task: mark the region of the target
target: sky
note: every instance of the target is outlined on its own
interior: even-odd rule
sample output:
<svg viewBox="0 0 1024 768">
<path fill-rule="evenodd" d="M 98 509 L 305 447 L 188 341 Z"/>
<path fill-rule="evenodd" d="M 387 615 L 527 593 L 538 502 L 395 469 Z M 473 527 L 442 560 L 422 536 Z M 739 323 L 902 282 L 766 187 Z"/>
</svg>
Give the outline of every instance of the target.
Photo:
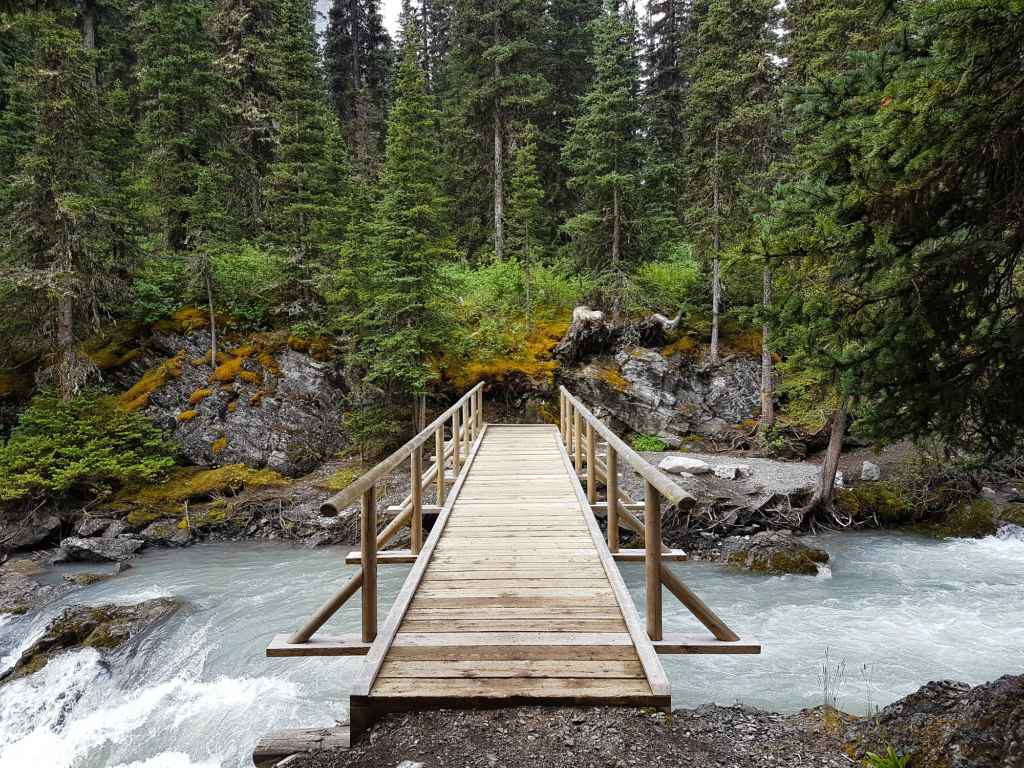
<svg viewBox="0 0 1024 768">
<path fill-rule="evenodd" d="M 398 21 L 401 9 L 401 0 L 381 0 L 380 6 L 385 26 L 393 38 L 397 35 L 398 29 Z M 317 6 L 323 17 L 319 20 L 318 29 L 323 30 L 326 25 L 326 15 L 332 0 L 318 0 Z"/>
</svg>

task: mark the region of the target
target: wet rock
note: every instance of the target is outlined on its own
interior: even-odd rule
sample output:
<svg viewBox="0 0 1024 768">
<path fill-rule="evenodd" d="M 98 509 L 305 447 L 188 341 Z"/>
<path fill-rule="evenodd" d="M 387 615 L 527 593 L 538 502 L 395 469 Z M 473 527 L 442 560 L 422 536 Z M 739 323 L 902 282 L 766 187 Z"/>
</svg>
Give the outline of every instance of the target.
<svg viewBox="0 0 1024 768">
<path fill-rule="evenodd" d="M 41 584 L 30 576 L 10 569 L 5 565 L 0 571 L 0 614 L 24 614 L 57 597 L 63 591 L 55 586 Z"/>
<path fill-rule="evenodd" d="M 40 548 L 49 541 L 54 541 L 60 536 L 61 520 L 57 515 L 42 511 L 26 513 L 19 509 L 0 514 L 0 551 L 16 551 Z"/>
<path fill-rule="evenodd" d="M 106 580 L 112 577 L 114 573 L 89 573 L 65 575 L 64 580 L 71 584 L 82 587 L 89 586 Z"/>
<path fill-rule="evenodd" d="M 720 556 L 723 562 L 759 573 L 768 574 L 786 574 L 817 575 L 818 565 L 828 563 L 829 556 L 827 552 L 804 544 L 794 535 L 787 531 L 765 531 L 749 537 L 729 537 L 723 543 Z"/>
<path fill-rule="evenodd" d="M 877 464 L 865 460 L 862 465 L 860 477 L 861 481 L 868 481 L 873 482 L 881 480 L 881 469 Z"/>
<path fill-rule="evenodd" d="M 106 652 L 119 648 L 133 638 L 151 629 L 169 618 L 182 606 L 182 602 L 172 598 L 159 598 L 132 605 L 75 606 L 67 609 L 52 622 L 44 634 L 25 651 L 16 664 L 0 677 L 0 683 L 28 675 L 42 669 L 51 658 L 63 652 L 77 648 L 89 647 Z"/>
<path fill-rule="evenodd" d="M 882 753 L 891 744 L 900 754 L 913 755 L 913 764 L 933 768 L 1019 768 L 1024 765 L 1024 675 L 1007 675 L 993 682 L 972 687 L 964 683 L 949 681 L 932 682 L 886 707 L 875 717 L 855 721 L 846 732 L 845 740 L 852 754 L 862 758 L 868 751 Z"/>
<path fill-rule="evenodd" d="M 751 358 L 733 358 L 715 366 L 706 366 L 678 353 L 667 358 L 654 349 L 635 349 L 618 353 L 614 358 L 595 358 L 585 366 L 567 371 L 567 376 L 579 397 L 590 404 L 598 417 L 612 417 L 613 421 L 641 434 L 682 437 L 693 434 L 716 437 L 731 431 L 737 424 L 756 417 L 760 407 L 758 384 L 760 372 L 760 362 Z"/>
<path fill-rule="evenodd" d="M 691 475 L 704 474 L 712 471 L 712 467 L 707 463 L 701 460 L 682 456 L 666 456 L 658 465 L 659 469 L 669 473 L 675 474 L 688 473 Z"/>
<path fill-rule="evenodd" d="M 715 466 L 713 469 L 715 476 L 721 479 L 734 480 L 744 476 L 748 476 L 751 472 L 749 465 L 734 465 L 725 464 Z"/>
<path fill-rule="evenodd" d="M 105 532 L 114 521 L 109 518 L 105 518 L 85 517 L 78 525 L 76 529 L 78 536 L 83 537 L 90 537 L 99 535 Z"/>
<path fill-rule="evenodd" d="M 104 538 L 94 538 L 88 539 L 77 537 L 69 537 L 61 541 L 61 548 L 69 561 L 86 561 L 99 562 L 128 560 L 141 548 L 145 545 L 145 541 L 130 537 L 122 537 L 110 539 Z"/>
<path fill-rule="evenodd" d="M 181 546 L 187 544 L 191 541 L 191 535 L 188 529 L 180 527 L 178 518 L 168 518 L 155 521 L 146 526 L 138 535 L 146 544 L 157 544 L 167 546 Z"/>
</svg>

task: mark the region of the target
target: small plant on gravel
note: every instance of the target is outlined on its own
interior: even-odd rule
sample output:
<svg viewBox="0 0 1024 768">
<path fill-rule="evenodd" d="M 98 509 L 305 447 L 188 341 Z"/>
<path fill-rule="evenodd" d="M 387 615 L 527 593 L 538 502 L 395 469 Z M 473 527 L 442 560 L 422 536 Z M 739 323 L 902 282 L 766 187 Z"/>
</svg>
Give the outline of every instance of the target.
<svg viewBox="0 0 1024 768">
<path fill-rule="evenodd" d="M 664 451 L 669 447 L 668 444 L 659 438 L 651 435 L 638 435 L 632 438 L 632 447 L 639 452 L 660 452 Z"/>
<path fill-rule="evenodd" d="M 844 658 L 837 661 L 832 659 L 830 647 L 826 647 L 818 676 L 819 683 L 822 687 L 824 707 L 828 710 L 838 710 L 838 704 L 842 687 L 845 681 L 846 673 L 846 662 Z"/>
<path fill-rule="evenodd" d="M 910 755 L 902 755 L 895 750 L 893 746 L 888 745 L 885 753 L 881 755 L 871 752 L 867 753 L 864 762 L 865 768 L 905 768 L 909 765 Z"/>
</svg>

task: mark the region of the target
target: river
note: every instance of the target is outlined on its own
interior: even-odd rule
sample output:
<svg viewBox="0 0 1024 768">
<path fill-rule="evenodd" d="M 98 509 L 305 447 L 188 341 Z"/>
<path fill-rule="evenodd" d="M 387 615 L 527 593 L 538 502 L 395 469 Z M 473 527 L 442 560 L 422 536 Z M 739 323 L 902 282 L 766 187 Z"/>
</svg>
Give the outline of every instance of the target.
<svg viewBox="0 0 1024 768">
<path fill-rule="evenodd" d="M 348 687 L 360 659 L 266 659 L 263 651 L 272 634 L 294 628 L 336 588 L 346 573 L 341 550 L 295 548 L 280 544 L 203 544 L 183 550 L 154 550 L 135 560 L 126 574 L 75 592 L 33 617 L 0 617 L 0 668 L 7 668 L 65 604 L 131 603 L 160 596 L 182 597 L 191 607 L 142 641 L 131 656 L 105 664 L 93 650 L 68 653 L 50 662 L 42 671 L 0 688 L 0 765 L 9 768 L 237 768 L 250 766 L 250 749 L 258 737 L 278 728 L 324 725 L 345 717 Z M 1024 670 L 1024 529 L 1006 528 L 997 536 L 979 540 L 933 540 L 893 533 L 853 533 L 818 537 L 818 542 L 832 554 L 832 569 L 816 577 L 762 577 L 730 571 L 710 563 L 681 563 L 672 566 L 742 636 L 763 642 L 764 655 L 732 657 L 663 657 L 676 706 L 742 703 L 786 712 L 822 703 L 821 666 L 845 667 L 837 691 L 839 708 L 860 714 L 890 702 L 931 680 L 947 678 L 977 683 Z M 666 592 L 665 631 L 699 631 L 689 615 Z M 409 566 L 382 567 L 380 581 L 382 608 L 394 599 Z M 352 601 L 324 629 L 334 633 L 358 631 L 359 600 Z M 638 605 L 642 607 L 642 566 L 626 564 L 622 571 Z"/>
</svg>

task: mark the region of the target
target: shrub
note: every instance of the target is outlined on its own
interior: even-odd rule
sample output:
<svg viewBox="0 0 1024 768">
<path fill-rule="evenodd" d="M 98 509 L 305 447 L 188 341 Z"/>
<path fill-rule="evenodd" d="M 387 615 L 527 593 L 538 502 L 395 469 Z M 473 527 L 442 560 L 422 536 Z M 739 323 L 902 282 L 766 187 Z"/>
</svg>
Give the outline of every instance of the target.
<svg viewBox="0 0 1024 768">
<path fill-rule="evenodd" d="M 635 287 L 627 309 L 631 312 L 641 313 L 656 311 L 672 316 L 679 310 L 687 311 L 702 300 L 705 283 L 699 264 L 688 248 L 680 248 L 671 258 L 643 263 L 637 270 L 632 281 Z"/>
<path fill-rule="evenodd" d="M 909 765 L 910 755 L 900 755 L 890 744 L 883 755 L 869 752 L 865 757 L 864 764 L 866 768 L 905 768 Z"/>
<path fill-rule="evenodd" d="M 119 408 L 113 399 L 92 392 L 84 394 L 66 404 L 51 391 L 36 395 L 21 416 L 8 441 L 0 447 L 0 501 L 9 502 L 50 495 L 59 496 L 82 492 L 98 494 L 129 482 L 150 482 L 160 477 L 174 466 L 173 451 L 158 429 L 144 418 Z"/>
<path fill-rule="evenodd" d="M 656 436 L 646 435 L 635 435 L 632 440 L 632 447 L 639 452 L 661 452 L 667 450 L 668 444 Z"/>
</svg>

